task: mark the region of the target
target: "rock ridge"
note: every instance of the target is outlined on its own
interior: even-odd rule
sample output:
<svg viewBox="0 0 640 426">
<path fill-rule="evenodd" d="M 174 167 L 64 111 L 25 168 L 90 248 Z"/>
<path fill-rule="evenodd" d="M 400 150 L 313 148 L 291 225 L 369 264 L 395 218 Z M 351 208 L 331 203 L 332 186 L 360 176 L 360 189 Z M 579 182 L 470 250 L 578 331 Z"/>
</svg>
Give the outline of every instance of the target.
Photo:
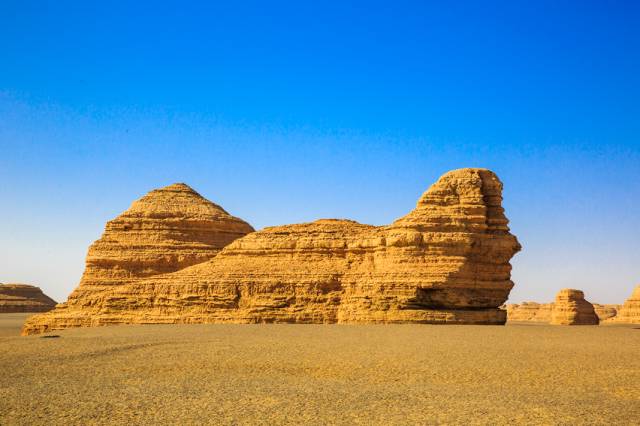
<svg viewBox="0 0 640 426">
<path fill-rule="evenodd" d="M 39 287 L 25 284 L 11 283 L 4 284 L 0 283 L 0 313 L 17 313 L 40 312 L 46 312 L 51 310 L 55 307 L 56 303 L 53 299 L 45 295 Z"/>
<path fill-rule="evenodd" d="M 108 290 L 72 294 L 75 301 L 54 312 L 31 319 L 24 325 L 23 334 L 31 334 L 69 327 L 132 323 L 250 323 L 273 322 L 306 323 L 397 323 L 504 324 L 507 312 L 499 308 L 506 300 L 512 287 L 510 258 L 522 248 L 509 230 L 502 206 L 502 184 L 494 173 L 485 169 L 460 169 L 445 174 L 422 195 L 413 211 L 386 226 L 364 225 L 351 220 L 323 219 L 314 222 L 265 228 L 233 240 L 207 261 L 176 267 L 174 271 L 154 271 L 131 280 L 116 277 Z"/>
</svg>

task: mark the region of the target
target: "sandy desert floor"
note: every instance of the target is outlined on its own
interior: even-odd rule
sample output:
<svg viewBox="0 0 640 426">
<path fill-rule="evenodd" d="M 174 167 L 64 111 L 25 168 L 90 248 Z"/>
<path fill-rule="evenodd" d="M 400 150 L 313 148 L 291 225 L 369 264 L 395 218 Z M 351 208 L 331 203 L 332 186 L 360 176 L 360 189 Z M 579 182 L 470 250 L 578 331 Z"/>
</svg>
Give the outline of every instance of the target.
<svg viewBox="0 0 640 426">
<path fill-rule="evenodd" d="M 514 325 L 504 327 L 388 325 L 384 326 L 322 325 L 209 325 L 125 326 L 58 331 L 59 338 L 18 337 L 19 329 L 27 314 L 0 314 L 0 425 L 26 424 L 296 424 L 509 424 L 638 424 L 640 420 L 640 327 L 566 327 Z"/>
</svg>

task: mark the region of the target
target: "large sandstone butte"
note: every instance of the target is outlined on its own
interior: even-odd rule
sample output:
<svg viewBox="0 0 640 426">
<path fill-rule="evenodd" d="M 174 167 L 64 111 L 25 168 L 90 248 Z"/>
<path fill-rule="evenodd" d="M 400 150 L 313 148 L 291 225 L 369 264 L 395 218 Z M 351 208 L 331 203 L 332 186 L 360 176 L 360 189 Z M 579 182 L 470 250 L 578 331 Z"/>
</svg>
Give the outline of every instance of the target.
<svg viewBox="0 0 640 426">
<path fill-rule="evenodd" d="M 631 296 L 625 302 L 619 310 L 614 322 L 621 323 L 640 324 L 640 284 L 634 290 Z"/>
<path fill-rule="evenodd" d="M 408 323 L 505 324 L 507 311 L 500 309 L 512 288 L 510 259 L 521 249 L 516 237 L 510 234 L 502 205 L 502 184 L 493 172 L 483 169 L 461 169 L 444 174 L 420 199 L 415 209 L 390 225 L 377 227 L 346 220 L 325 219 L 310 223 L 273 227 L 249 234 L 231 243 L 210 260 L 167 274 L 157 274 L 131 281 L 115 279 L 107 291 L 73 293 L 73 302 L 51 313 L 33 318 L 24 325 L 23 334 L 30 334 L 68 327 L 129 323 L 250 323 L 273 322 L 304 323 Z"/>
<path fill-rule="evenodd" d="M 584 299 L 584 294 L 581 290 L 571 289 L 562 289 L 556 296 L 553 306 L 550 323 L 557 325 L 599 325 L 599 319 L 594 309 L 593 305 Z"/>
<path fill-rule="evenodd" d="M 52 310 L 56 304 L 54 300 L 44 294 L 39 287 L 25 284 L 0 284 L 0 313 L 17 313 L 40 312 L 44 312 Z"/>
</svg>

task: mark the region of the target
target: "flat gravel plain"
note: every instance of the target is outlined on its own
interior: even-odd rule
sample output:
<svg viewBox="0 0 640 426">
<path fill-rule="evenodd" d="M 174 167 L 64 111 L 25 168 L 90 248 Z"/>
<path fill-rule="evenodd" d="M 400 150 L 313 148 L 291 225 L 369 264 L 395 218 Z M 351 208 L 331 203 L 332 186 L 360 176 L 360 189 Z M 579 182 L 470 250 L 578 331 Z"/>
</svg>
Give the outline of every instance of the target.
<svg viewBox="0 0 640 426">
<path fill-rule="evenodd" d="M 25 314 L 1 314 L 0 319 L 0 425 L 139 424 L 429 424 L 640 424 L 640 326 L 564 327 L 540 325 L 477 326 L 359 325 L 174 325 L 122 326 L 58 331 L 59 338 L 18 337 Z"/>
</svg>

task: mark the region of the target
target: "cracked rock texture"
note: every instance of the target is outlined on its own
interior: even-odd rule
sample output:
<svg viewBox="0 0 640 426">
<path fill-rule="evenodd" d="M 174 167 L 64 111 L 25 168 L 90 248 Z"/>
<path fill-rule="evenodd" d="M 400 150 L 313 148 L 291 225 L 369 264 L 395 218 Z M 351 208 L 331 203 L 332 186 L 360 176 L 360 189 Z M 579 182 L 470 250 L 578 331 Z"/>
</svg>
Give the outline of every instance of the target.
<svg viewBox="0 0 640 426">
<path fill-rule="evenodd" d="M 599 321 L 598 317 L 592 304 L 584 299 L 584 294 L 581 290 L 571 289 L 562 289 L 556 296 L 553 306 L 550 323 L 556 325 L 598 325 Z"/>
<path fill-rule="evenodd" d="M 131 280 L 116 277 L 98 291 L 74 293 L 64 308 L 29 320 L 23 329 L 25 335 L 74 326 L 91 326 L 127 323 L 249 323 L 272 322 L 307 323 L 425 323 L 504 324 L 507 312 L 499 308 L 505 302 L 512 287 L 510 259 L 521 247 L 509 230 L 502 206 L 502 184 L 493 172 L 483 169 L 460 169 L 445 174 L 423 194 L 414 210 L 387 226 L 370 226 L 348 220 L 324 219 L 309 223 L 272 227 L 236 239 L 210 259 L 191 266 L 167 262 L 166 266 L 175 266 L 173 274 L 156 272 Z M 174 259 L 170 247 L 156 249 Z"/>
<path fill-rule="evenodd" d="M 36 312 L 47 312 L 54 308 L 56 304 L 54 300 L 44 294 L 39 287 L 25 284 L 0 284 L 0 313 L 13 313 Z"/>
</svg>

